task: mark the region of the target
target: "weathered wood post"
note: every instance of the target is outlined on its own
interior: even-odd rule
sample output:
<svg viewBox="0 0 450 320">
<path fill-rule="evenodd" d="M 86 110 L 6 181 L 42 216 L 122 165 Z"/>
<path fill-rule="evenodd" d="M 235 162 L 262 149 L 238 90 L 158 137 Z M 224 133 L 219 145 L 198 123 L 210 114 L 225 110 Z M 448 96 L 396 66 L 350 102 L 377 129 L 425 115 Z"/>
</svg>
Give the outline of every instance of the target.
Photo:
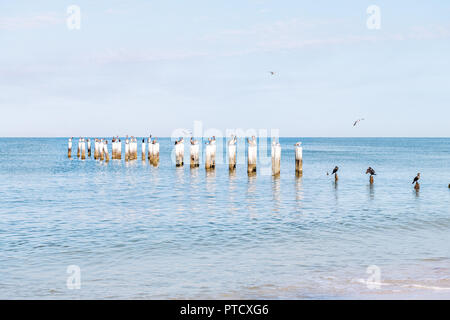
<svg viewBox="0 0 450 320">
<path fill-rule="evenodd" d="M 117 146 L 117 150 L 116 148 L 117 154 L 117 159 L 119 159 L 120 161 L 121 157 L 121 153 L 122 149 L 121 139 L 118 139 Z"/>
<path fill-rule="evenodd" d="M 103 161 L 104 161 L 104 141 L 105 140 L 101 139 L 99 145 L 99 150 L 100 160 Z"/>
<path fill-rule="evenodd" d="M 301 142 L 299 142 L 295 144 L 295 167 L 296 175 L 298 176 L 302 176 L 303 172 L 303 168 L 302 167 L 303 163 L 302 158 L 302 149 Z"/>
<path fill-rule="evenodd" d="M 179 167 L 184 165 L 184 142 L 182 137 L 180 140 L 175 142 L 175 152 L 176 162 L 176 166 Z"/>
<path fill-rule="evenodd" d="M 81 160 L 85 160 L 86 158 L 86 145 L 83 137 L 81 140 Z"/>
<path fill-rule="evenodd" d="M 248 174 L 251 174 L 256 173 L 257 169 L 256 170 L 257 158 L 257 146 L 256 137 L 253 136 L 251 140 L 247 139 L 248 143 L 248 150 L 247 154 L 248 160 Z"/>
<path fill-rule="evenodd" d="M 99 143 L 97 138 L 95 138 L 94 143 L 94 159 L 97 160 L 99 156 Z"/>
<path fill-rule="evenodd" d="M 142 161 L 145 161 L 146 157 L 146 145 L 144 137 L 142 140 L 142 146 L 141 148 L 142 150 L 141 155 L 142 153 L 141 159 L 142 157 Z"/>
<path fill-rule="evenodd" d="M 420 188 L 420 185 L 417 181 L 414 186 L 414 188 L 417 192 Z"/>
<path fill-rule="evenodd" d="M 214 145 L 207 143 L 205 149 L 205 169 L 209 170 L 215 168 L 215 145 Z"/>
<path fill-rule="evenodd" d="M 125 144 L 125 161 L 129 161 L 130 147 L 129 139 L 127 138 L 126 137 Z"/>
<path fill-rule="evenodd" d="M 116 148 L 117 144 L 114 136 L 111 141 L 111 159 L 114 160 L 116 159 Z"/>
<path fill-rule="evenodd" d="M 370 180 L 369 181 L 371 185 L 374 184 L 374 179 L 372 175 L 370 175 Z"/>
<path fill-rule="evenodd" d="M 79 159 L 81 155 L 81 136 L 78 140 L 77 156 Z"/>
<path fill-rule="evenodd" d="M 108 142 L 106 139 L 104 142 L 103 150 L 104 154 L 105 162 L 109 162 L 109 158 L 108 145 L 107 146 Z"/>
<path fill-rule="evenodd" d="M 151 161 L 153 165 L 154 166 L 156 167 L 158 165 L 159 161 L 159 143 L 157 142 L 157 138 L 155 138 L 152 142 L 152 150 Z"/>
<path fill-rule="evenodd" d="M 137 140 L 134 136 L 133 141 L 133 159 L 136 160 L 138 159 L 138 153 Z"/>
<path fill-rule="evenodd" d="M 88 156 L 89 157 L 91 157 L 91 142 L 89 138 L 87 140 Z"/>
<path fill-rule="evenodd" d="M 147 154 L 148 154 L 147 156 L 148 160 L 151 160 L 152 150 L 152 145 L 151 136 L 147 138 Z"/>
<path fill-rule="evenodd" d="M 237 149 L 236 142 L 236 136 L 232 136 L 228 143 L 228 157 L 229 167 L 229 171 L 234 171 L 236 168 L 236 147 Z"/>
<path fill-rule="evenodd" d="M 68 158 L 71 158 L 72 148 L 72 138 L 69 138 L 68 143 Z"/>
<path fill-rule="evenodd" d="M 190 150 L 190 167 L 192 168 L 199 167 L 199 146 L 198 141 L 194 141 L 191 137 L 190 143 L 191 141 Z"/>
<path fill-rule="evenodd" d="M 118 144 L 118 139 L 114 138 L 112 140 L 111 150 L 112 148 L 112 158 L 113 160 L 118 159 L 119 159 Z"/>
<path fill-rule="evenodd" d="M 276 176 L 280 174 L 281 158 L 281 145 L 278 143 L 274 143 L 276 142 L 272 143 L 271 153 L 272 163 L 272 175 Z"/>
</svg>

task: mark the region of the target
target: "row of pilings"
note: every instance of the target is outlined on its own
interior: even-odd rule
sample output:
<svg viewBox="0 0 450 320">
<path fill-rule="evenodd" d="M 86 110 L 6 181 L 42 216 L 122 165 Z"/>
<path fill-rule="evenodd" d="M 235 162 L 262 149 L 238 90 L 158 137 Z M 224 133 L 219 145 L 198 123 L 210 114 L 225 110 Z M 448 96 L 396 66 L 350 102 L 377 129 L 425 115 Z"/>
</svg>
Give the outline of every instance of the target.
<svg viewBox="0 0 450 320">
<path fill-rule="evenodd" d="M 152 164 L 157 165 L 159 162 L 159 144 L 156 139 L 149 137 L 147 140 L 143 139 L 141 148 L 142 152 L 142 160 L 148 159 Z M 108 162 L 110 159 L 108 148 L 108 139 L 100 139 L 94 138 L 94 159 Z M 136 137 L 127 138 L 124 140 L 125 148 L 125 152 L 124 157 L 125 161 L 138 160 L 138 145 Z M 77 157 L 84 161 L 87 157 L 91 157 L 91 139 L 80 138 L 78 141 L 77 152 Z M 116 160 L 122 159 L 122 140 L 117 137 L 113 137 L 111 141 L 111 159 Z M 68 158 L 72 158 L 72 144 L 73 138 L 69 138 L 68 145 Z M 146 149 L 148 150 L 148 154 L 146 156 Z M 87 154 L 85 153 L 87 148 Z"/>
<path fill-rule="evenodd" d="M 159 144 L 156 138 L 150 137 L 142 140 L 141 149 L 141 159 L 146 161 L 146 157 L 153 165 L 159 164 Z M 248 144 L 247 151 L 247 171 L 249 175 L 256 174 L 257 164 L 257 142 L 255 136 L 247 140 Z M 216 166 L 216 141 L 214 136 L 208 140 L 205 146 L 205 170 L 214 170 Z M 109 161 L 108 140 L 95 138 L 94 141 L 94 160 Z M 138 160 L 138 144 L 136 137 L 128 137 L 124 140 L 125 148 L 125 161 Z M 271 145 L 272 173 L 275 176 L 280 174 L 281 166 L 281 145 L 274 141 Z M 234 135 L 227 143 L 228 151 L 228 163 L 230 171 L 235 171 L 237 163 L 237 139 Z M 200 167 L 200 147 L 199 143 L 191 138 L 190 143 L 190 168 Z M 77 157 L 83 160 L 87 157 L 91 157 L 91 139 L 80 138 L 78 141 Z M 175 164 L 178 168 L 184 166 L 184 151 L 185 153 L 184 139 L 182 138 L 175 141 L 174 151 L 175 155 Z M 111 159 L 118 160 L 122 159 L 122 141 L 118 136 L 111 139 Z M 300 142 L 295 145 L 295 170 L 296 174 L 301 176 L 303 174 L 302 147 Z M 68 157 L 72 158 L 72 142 L 73 138 L 70 138 L 68 144 Z"/>
</svg>

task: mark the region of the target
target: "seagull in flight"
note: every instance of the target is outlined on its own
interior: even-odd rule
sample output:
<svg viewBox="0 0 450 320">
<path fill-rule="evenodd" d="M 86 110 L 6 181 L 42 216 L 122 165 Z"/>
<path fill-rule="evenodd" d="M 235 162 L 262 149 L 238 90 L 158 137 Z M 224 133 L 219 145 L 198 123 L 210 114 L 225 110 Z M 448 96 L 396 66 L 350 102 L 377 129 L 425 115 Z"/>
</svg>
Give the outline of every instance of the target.
<svg viewBox="0 0 450 320">
<path fill-rule="evenodd" d="M 366 119 L 363 118 L 359 118 L 361 119 L 358 119 L 354 122 L 353 127 L 354 127 L 361 121 Z"/>
</svg>

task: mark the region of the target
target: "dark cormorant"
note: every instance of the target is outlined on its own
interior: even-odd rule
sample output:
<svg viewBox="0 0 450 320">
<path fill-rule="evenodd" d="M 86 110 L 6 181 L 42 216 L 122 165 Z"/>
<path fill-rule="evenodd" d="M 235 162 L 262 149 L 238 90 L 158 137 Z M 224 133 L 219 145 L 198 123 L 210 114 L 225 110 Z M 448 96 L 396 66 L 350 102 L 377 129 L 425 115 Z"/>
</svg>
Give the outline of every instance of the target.
<svg viewBox="0 0 450 320">
<path fill-rule="evenodd" d="M 337 173 L 337 172 L 339 169 L 339 167 L 337 166 L 333 169 L 332 174 L 332 175 L 336 173 Z"/>
</svg>

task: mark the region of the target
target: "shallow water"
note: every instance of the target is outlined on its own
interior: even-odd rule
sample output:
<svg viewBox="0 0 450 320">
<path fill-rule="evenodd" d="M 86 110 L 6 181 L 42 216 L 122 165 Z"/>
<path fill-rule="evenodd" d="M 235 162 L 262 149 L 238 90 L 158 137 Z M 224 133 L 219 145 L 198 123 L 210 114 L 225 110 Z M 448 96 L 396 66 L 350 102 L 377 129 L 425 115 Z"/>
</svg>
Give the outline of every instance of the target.
<svg viewBox="0 0 450 320">
<path fill-rule="evenodd" d="M 24 139 L 0 138 L 0 298 L 43 298 L 50 299 L 73 298 L 127 298 L 144 299 L 187 298 L 320 298 L 450 298 L 450 139 L 318 138 L 281 138 L 282 160 L 280 178 L 274 178 L 264 172 L 262 164 L 256 177 L 247 177 L 246 164 L 238 164 L 235 175 L 229 175 L 227 164 L 218 164 L 215 172 L 206 174 L 204 167 L 190 170 L 187 144 L 185 167 L 176 169 L 171 159 L 172 144 L 169 139 L 161 139 L 160 163 L 156 168 L 140 160 L 129 162 L 114 160 L 107 164 L 92 160 L 67 159 L 67 139 Z M 303 140 L 304 174 L 300 179 L 294 175 L 294 142 Z M 69 290 L 66 286 L 68 265 L 78 265 L 81 270 L 81 289 Z M 373 264 L 381 271 L 379 281 L 366 282 L 370 275 L 365 271 Z M 370 165 L 376 170 L 375 183 L 371 188 L 365 170 Z M 421 172 L 421 191 L 415 192 L 411 183 L 417 172 Z M 338 184 L 328 175 L 336 164 L 340 167 Z"/>
</svg>

